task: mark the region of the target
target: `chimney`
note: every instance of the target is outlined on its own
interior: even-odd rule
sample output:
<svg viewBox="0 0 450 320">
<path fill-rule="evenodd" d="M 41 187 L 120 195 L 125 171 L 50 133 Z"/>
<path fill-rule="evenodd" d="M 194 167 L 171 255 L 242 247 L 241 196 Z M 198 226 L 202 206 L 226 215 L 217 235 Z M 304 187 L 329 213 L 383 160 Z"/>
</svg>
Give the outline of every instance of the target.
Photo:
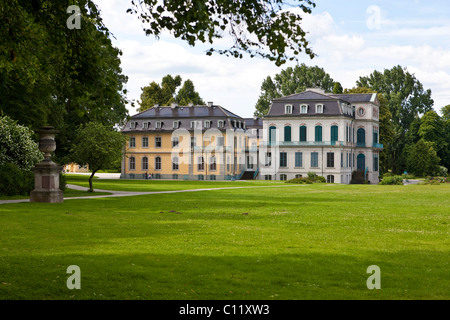
<svg viewBox="0 0 450 320">
<path fill-rule="evenodd" d="M 212 107 L 213 106 L 213 102 L 209 102 L 207 103 L 208 107 Z"/>
<path fill-rule="evenodd" d="M 191 101 L 189 104 L 188 102 L 188 107 L 193 107 L 194 105 Z"/>
<path fill-rule="evenodd" d="M 176 102 L 172 102 L 174 103 L 171 103 L 171 108 L 174 109 L 177 107 L 177 103 Z"/>
</svg>

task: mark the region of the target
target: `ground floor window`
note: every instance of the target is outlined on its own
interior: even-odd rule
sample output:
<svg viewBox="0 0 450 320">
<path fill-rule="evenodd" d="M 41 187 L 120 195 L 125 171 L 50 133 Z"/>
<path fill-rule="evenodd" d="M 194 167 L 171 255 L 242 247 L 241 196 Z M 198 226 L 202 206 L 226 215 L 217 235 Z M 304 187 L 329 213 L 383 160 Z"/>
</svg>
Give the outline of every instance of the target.
<svg viewBox="0 0 450 320">
<path fill-rule="evenodd" d="M 270 175 L 265 175 L 265 180 L 272 180 L 272 176 Z"/>
<path fill-rule="evenodd" d="M 327 183 L 334 183 L 334 175 L 327 175 Z"/>
<path fill-rule="evenodd" d="M 285 181 L 287 180 L 287 175 L 285 174 L 281 174 L 280 176 L 280 180 Z"/>
<path fill-rule="evenodd" d="M 198 180 L 204 180 L 204 175 L 198 175 Z"/>
<path fill-rule="evenodd" d="M 216 180 L 216 175 L 210 175 L 210 180 Z"/>
<path fill-rule="evenodd" d="M 302 178 L 302 175 L 301 174 L 297 174 L 296 173 L 295 178 Z"/>
<path fill-rule="evenodd" d="M 178 179 L 178 174 L 173 174 L 173 179 Z"/>
</svg>

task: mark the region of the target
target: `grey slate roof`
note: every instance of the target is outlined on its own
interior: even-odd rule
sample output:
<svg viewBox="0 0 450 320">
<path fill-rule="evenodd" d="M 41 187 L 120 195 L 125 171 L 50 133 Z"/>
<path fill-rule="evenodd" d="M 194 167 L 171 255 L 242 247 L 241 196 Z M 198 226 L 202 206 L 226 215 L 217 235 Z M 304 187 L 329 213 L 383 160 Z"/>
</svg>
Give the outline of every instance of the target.
<svg viewBox="0 0 450 320">
<path fill-rule="evenodd" d="M 373 94 L 324 94 L 307 90 L 307 91 L 279 98 L 273 100 L 269 111 L 267 117 L 277 117 L 281 116 L 285 117 L 312 116 L 319 116 L 323 117 L 332 116 L 345 115 L 343 116 L 354 117 L 351 115 L 343 113 L 340 107 L 341 103 L 349 104 L 370 102 Z M 285 104 L 292 104 L 293 107 L 292 114 L 285 114 Z M 317 114 L 315 111 L 316 104 L 321 104 L 324 106 L 323 113 Z M 300 113 L 300 105 L 304 104 L 308 105 L 307 113 Z"/>
<path fill-rule="evenodd" d="M 122 132 L 156 131 L 174 131 L 173 122 L 177 121 L 181 122 L 179 128 L 190 129 L 190 124 L 192 120 L 202 121 L 211 120 L 211 128 L 218 128 L 218 120 L 224 120 L 224 127 L 219 129 L 233 129 L 234 120 L 243 124 L 245 123 L 243 118 L 218 105 L 204 106 L 196 106 L 177 106 L 173 107 L 169 106 L 163 106 L 153 107 L 131 117 L 130 121 L 123 127 Z M 163 123 L 162 128 L 156 128 L 156 121 L 160 121 Z M 143 127 L 144 122 L 150 122 L 150 126 L 147 129 Z M 130 122 L 136 122 L 136 128 L 130 128 Z"/>
</svg>

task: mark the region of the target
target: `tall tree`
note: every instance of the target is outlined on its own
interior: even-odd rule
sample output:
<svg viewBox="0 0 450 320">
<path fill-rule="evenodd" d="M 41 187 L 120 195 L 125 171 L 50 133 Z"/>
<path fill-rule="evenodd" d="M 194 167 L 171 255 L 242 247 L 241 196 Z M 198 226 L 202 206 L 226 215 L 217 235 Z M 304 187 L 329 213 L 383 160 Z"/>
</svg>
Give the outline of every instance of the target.
<svg viewBox="0 0 450 320">
<path fill-rule="evenodd" d="M 77 128 L 80 124 L 95 120 L 110 125 L 124 123 L 128 114 L 126 107 L 125 88 L 127 77 L 123 75 L 120 65 L 121 52 L 112 46 L 109 32 L 102 22 L 98 9 L 92 0 L 81 0 L 77 2 L 80 10 L 80 29 L 70 29 L 67 22 L 71 15 L 67 13 L 68 6 L 74 3 L 68 0 L 53 1 L 49 0 L 13 0 L 4 2 L 0 8 L 0 34 L 0 109 L 23 125 L 36 129 L 44 125 L 52 125 L 62 132 L 57 137 L 56 160 L 61 163 L 69 161 L 69 151 Z"/>
<path fill-rule="evenodd" d="M 431 143 L 427 142 L 423 139 L 420 139 L 415 145 L 408 147 L 409 150 L 406 163 L 406 169 L 410 172 L 418 176 L 436 175 L 439 171 L 439 158 Z"/>
<path fill-rule="evenodd" d="M 168 1 L 146 0 L 132 0 L 133 7 L 127 10 L 133 14 L 137 14 L 144 25 L 146 34 L 158 37 L 164 31 L 169 31 L 177 38 L 184 40 L 192 46 L 200 42 L 214 44 L 215 39 L 224 38 L 224 33 L 227 29 L 234 42 L 231 48 L 225 49 L 210 48 L 207 52 L 208 56 L 215 52 L 229 56 L 241 58 L 245 52 L 252 57 L 259 56 L 275 62 L 279 66 L 289 60 L 297 60 L 301 51 L 313 58 L 315 55 L 310 48 L 306 37 L 306 33 L 301 27 L 301 13 L 310 13 L 315 6 L 314 2 L 310 0 L 296 0 L 292 1 L 284 0 L 230 0 L 176 0 Z"/>
<path fill-rule="evenodd" d="M 169 105 L 173 102 L 186 105 L 189 103 L 200 104 L 204 104 L 203 100 L 200 97 L 199 93 L 195 91 L 194 83 L 189 79 L 184 82 L 182 87 L 177 93 L 177 88 L 182 84 L 182 78 L 178 75 L 174 77 L 170 75 L 166 75 L 162 80 L 161 85 L 160 85 L 153 81 L 148 86 L 141 88 L 142 91 L 139 111 L 141 112 L 153 107 L 155 105 L 159 105 L 164 106 Z"/>
<path fill-rule="evenodd" d="M 270 104 L 273 99 L 301 92 L 309 88 L 317 87 L 321 88 L 327 92 L 332 92 L 335 82 L 328 73 L 326 73 L 324 69 L 317 66 L 309 67 L 304 64 L 294 66 L 294 68 L 289 67 L 276 74 L 273 79 L 269 76 L 264 80 L 261 86 L 261 93 L 255 107 L 256 108 L 255 115 L 260 117 L 266 115 L 269 109 Z"/>
<path fill-rule="evenodd" d="M 423 86 L 417 78 L 399 65 L 389 70 L 387 69 L 382 73 L 376 70 L 370 75 L 366 77 L 361 77 L 357 82 L 357 87 L 368 87 L 383 95 L 388 102 L 389 110 L 391 112 L 394 132 L 393 137 L 393 143 L 388 146 L 388 153 L 390 157 L 390 161 L 389 165 L 393 172 L 400 173 L 405 169 L 405 154 L 404 150 L 406 143 L 406 134 L 411 124 L 417 116 L 431 110 L 434 102 L 431 98 L 431 90 L 424 90 Z"/>
<path fill-rule="evenodd" d="M 195 91 L 195 89 L 194 85 L 192 81 L 188 79 L 184 83 L 182 87 L 178 92 L 176 96 L 176 100 L 178 104 L 182 105 L 186 105 L 190 103 L 192 103 L 195 105 L 205 105 L 205 103 L 201 98 L 198 92 Z"/>
<path fill-rule="evenodd" d="M 436 151 L 437 155 L 441 160 L 443 166 L 447 167 L 448 164 L 446 162 L 448 158 L 449 154 L 449 146 L 450 140 L 446 140 L 445 123 L 436 111 L 430 110 L 423 115 L 421 119 L 418 134 L 421 138 L 430 143 L 434 150 Z"/>
<path fill-rule="evenodd" d="M 444 133 L 443 134 L 445 140 L 449 145 L 450 143 L 450 105 L 441 108 L 442 118 L 444 129 L 443 128 Z M 447 150 L 446 156 L 442 159 L 443 166 L 444 165 L 447 169 L 450 169 L 450 146 Z"/>
</svg>

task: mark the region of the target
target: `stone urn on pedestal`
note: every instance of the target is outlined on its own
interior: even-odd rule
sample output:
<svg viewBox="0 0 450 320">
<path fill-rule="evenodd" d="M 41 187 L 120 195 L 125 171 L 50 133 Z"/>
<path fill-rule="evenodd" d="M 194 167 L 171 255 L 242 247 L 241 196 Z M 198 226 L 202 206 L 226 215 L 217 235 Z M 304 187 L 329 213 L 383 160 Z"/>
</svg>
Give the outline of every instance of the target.
<svg viewBox="0 0 450 320">
<path fill-rule="evenodd" d="M 35 176 L 35 188 L 30 194 L 30 202 L 39 202 L 56 203 L 63 202 L 63 193 L 59 188 L 59 175 L 63 169 L 51 160 L 51 153 L 56 150 L 55 134 L 59 132 L 52 127 L 48 126 L 36 131 L 40 135 L 39 146 L 39 150 L 44 153 L 44 160 L 39 163 L 32 169 Z"/>
</svg>

